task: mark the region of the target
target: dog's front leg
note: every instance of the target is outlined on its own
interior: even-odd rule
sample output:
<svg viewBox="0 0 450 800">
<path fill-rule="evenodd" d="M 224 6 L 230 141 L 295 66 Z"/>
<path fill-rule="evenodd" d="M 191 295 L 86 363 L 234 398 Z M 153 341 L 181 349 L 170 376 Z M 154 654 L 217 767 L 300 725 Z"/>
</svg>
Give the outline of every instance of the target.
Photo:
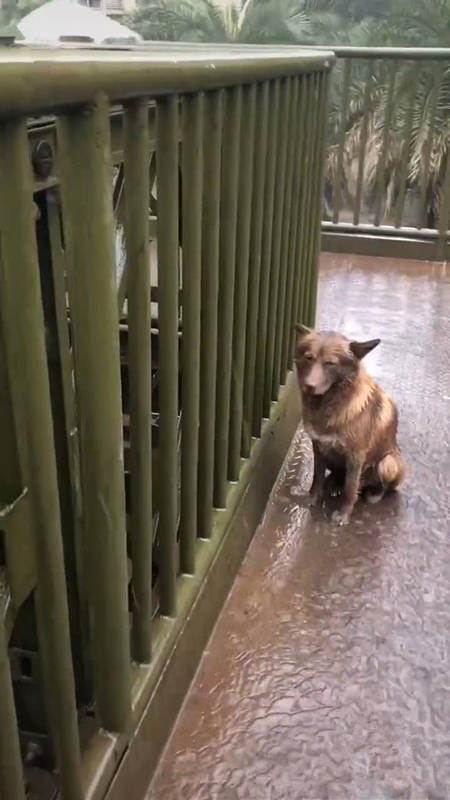
<svg viewBox="0 0 450 800">
<path fill-rule="evenodd" d="M 310 505 L 316 505 L 322 500 L 325 480 L 326 465 L 326 461 L 321 451 L 317 441 L 313 440 L 314 466 L 313 480 L 310 491 Z"/>
<path fill-rule="evenodd" d="M 348 522 L 358 497 L 362 471 L 363 461 L 353 456 L 346 460 L 346 474 L 341 508 L 333 513 L 332 518 L 335 523 L 345 526 Z"/>
</svg>

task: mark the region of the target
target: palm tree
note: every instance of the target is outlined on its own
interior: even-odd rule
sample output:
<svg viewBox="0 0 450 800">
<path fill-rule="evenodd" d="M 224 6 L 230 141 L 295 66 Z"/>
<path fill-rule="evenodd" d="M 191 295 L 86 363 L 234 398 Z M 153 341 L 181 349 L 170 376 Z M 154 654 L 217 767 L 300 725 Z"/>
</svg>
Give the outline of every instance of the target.
<svg viewBox="0 0 450 800">
<path fill-rule="evenodd" d="M 7 2 L 3 2 L 0 12 L 0 29 L 3 33 L 15 35 L 20 34 L 16 26 L 21 19 L 49 0 L 10 0 Z"/>
<path fill-rule="evenodd" d="M 351 208 L 353 199 L 349 188 L 354 184 L 355 167 L 360 151 L 363 136 L 367 135 L 364 163 L 364 194 L 369 206 L 377 184 L 381 178 L 385 193 L 384 220 L 390 219 L 402 189 L 403 168 L 406 160 L 406 193 L 419 199 L 420 224 L 435 228 L 439 211 L 447 161 L 450 153 L 450 70 L 444 61 L 442 69 L 425 61 L 418 65 L 406 61 L 397 63 L 393 96 L 393 114 L 386 132 L 386 107 L 389 91 L 389 78 L 393 66 L 382 61 L 374 62 L 369 76 L 367 61 L 354 61 L 346 121 L 342 172 L 338 177 L 347 203 Z M 450 0 L 400 0 L 394 8 L 390 18 L 386 23 L 364 22 L 349 32 L 350 43 L 360 46 L 450 46 Z M 341 103 L 344 65 L 342 60 L 334 71 L 331 101 L 331 125 L 327 164 L 328 184 L 332 186 L 336 177 L 339 132 L 341 128 Z M 367 113 L 364 120 L 364 97 L 367 102 Z"/>
<path fill-rule="evenodd" d="M 450 47 L 450 0 L 397 0 L 391 15 L 391 23 L 399 41 L 406 46 L 433 47 Z"/>
<path fill-rule="evenodd" d="M 338 25 L 339 19 L 332 10 L 330 0 L 247 0 L 241 8 L 233 3 L 221 8 L 211 0 L 144 0 L 128 20 L 128 24 L 146 39 L 173 41 L 207 42 L 216 43 L 231 42 L 269 44 L 312 44 L 324 42 Z"/>
</svg>

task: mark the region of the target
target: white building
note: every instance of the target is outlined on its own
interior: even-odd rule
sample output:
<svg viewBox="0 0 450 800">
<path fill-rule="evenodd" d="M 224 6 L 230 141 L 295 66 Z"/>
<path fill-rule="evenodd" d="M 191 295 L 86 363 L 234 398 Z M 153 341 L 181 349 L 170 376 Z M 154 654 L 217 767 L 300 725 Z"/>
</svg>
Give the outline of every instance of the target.
<svg viewBox="0 0 450 800">
<path fill-rule="evenodd" d="M 81 5 L 87 6 L 91 8 L 99 10 L 111 17 L 119 20 L 125 15 L 133 11 L 137 7 L 138 0 L 74 0 Z M 0 0 L 0 9 L 8 7 L 14 7 L 14 0 Z M 16 4 L 19 2 L 16 0 Z"/>
<path fill-rule="evenodd" d="M 101 45 L 115 43 L 137 44 L 142 40 L 138 34 L 122 24 L 121 17 L 132 9 L 128 4 L 131 0 L 114 0 L 114 8 L 111 7 L 110 0 L 98 0 L 98 5 L 89 7 L 86 2 L 82 4 L 74 0 L 50 0 L 37 8 L 21 19 L 17 26 L 25 41 L 29 43 L 40 44 L 57 44 L 61 42 L 76 41 L 83 41 Z M 108 11 L 108 16 L 103 12 Z"/>
<path fill-rule="evenodd" d="M 120 19 L 124 15 L 130 13 L 137 5 L 137 0 L 79 0 L 80 4 L 88 6 L 102 11 L 109 16 L 113 18 Z"/>
</svg>

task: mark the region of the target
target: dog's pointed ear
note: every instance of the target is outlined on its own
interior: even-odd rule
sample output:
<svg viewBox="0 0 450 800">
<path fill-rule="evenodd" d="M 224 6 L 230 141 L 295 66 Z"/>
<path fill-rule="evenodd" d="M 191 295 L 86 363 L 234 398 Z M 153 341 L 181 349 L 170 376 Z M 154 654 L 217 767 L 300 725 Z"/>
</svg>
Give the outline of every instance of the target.
<svg viewBox="0 0 450 800">
<path fill-rule="evenodd" d="M 379 345 L 381 341 L 380 339 L 375 339 L 370 341 L 362 342 L 358 342 L 354 341 L 350 342 L 350 349 L 353 354 L 358 360 L 362 360 L 365 356 Z"/>
<path fill-rule="evenodd" d="M 295 326 L 295 330 L 297 338 L 297 340 L 300 340 L 312 333 L 312 330 L 306 326 L 300 323 L 296 323 Z"/>
</svg>

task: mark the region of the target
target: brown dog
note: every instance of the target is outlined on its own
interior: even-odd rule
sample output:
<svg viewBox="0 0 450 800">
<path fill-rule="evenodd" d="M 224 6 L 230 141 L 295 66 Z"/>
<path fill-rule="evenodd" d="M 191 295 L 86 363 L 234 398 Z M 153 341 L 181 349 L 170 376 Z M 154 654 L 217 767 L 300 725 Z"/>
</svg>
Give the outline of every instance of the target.
<svg viewBox="0 0 450 800">
<path fill-rule="evenodd" d="M 326 471 L 329 470 L 333 478 L 342 488 L 342 509 L 333 514 L 333 520 L 341 525 L 348 522 L 359 493 L 364 489 L 372 503 L 380 500 L 386 492 L 398 488 L 404 476 L 404 468 L 397 443 L 397 409 L 392 399 L 370 378 L 360 361 L 381 341 L 355 342 L 333 332 L 316 333 L 301 325 L 296 325 L 296 341 L 294 359 L 303 402 L 303 416 L 305 428 L 312 438 L 314 455 L 314 476 L 310 494 L 312 504 L 322 500 Z"/>
</svg>

